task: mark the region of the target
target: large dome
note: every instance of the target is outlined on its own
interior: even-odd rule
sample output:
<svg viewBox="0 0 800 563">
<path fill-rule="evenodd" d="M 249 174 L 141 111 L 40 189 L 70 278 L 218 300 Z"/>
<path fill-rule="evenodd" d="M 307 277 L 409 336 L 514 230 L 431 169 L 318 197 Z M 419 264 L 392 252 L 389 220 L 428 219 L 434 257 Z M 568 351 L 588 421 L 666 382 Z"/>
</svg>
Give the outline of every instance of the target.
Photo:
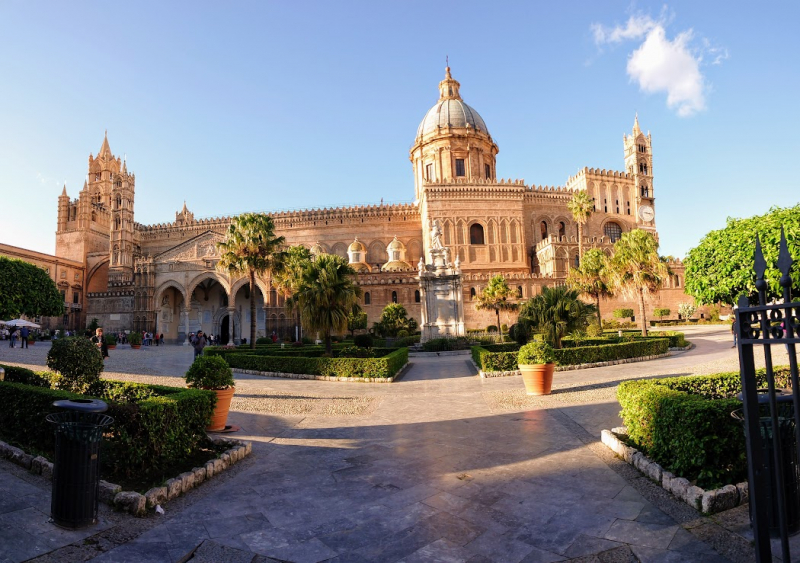
<svg viewBox="0 0 800 563">
<path fill-rule="evenodd" d="M 439 83 L 440 99 L 426 114 L 418 128 L 417 138 L 436 131 L 440 128 L 454 127 L 459 128 L 469 128 L 489 135 L 485 122 L 475 109 L 463 102 L 459 94 L 460 83 L 452 78 L 449 67 L 447 66 L 445 79 Z"/>
<path fill-rule="evenodd" d="M 418 128 L 417 137 L 436 131 L 438 127 L 470 127 L 476 130 L 489 134 L 488 129 L 484 121 L 477 111 L 470 106 L 459 99 L 440 99 L 426 114 Z"/>
</svg>

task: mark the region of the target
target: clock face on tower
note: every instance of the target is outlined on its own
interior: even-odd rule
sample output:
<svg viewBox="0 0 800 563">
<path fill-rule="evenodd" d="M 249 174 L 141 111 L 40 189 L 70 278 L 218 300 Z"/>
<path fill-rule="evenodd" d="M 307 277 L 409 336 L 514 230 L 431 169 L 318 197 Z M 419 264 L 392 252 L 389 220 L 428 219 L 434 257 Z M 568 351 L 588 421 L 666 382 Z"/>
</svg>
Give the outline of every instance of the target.
<svg viewBox="0 0 800 563">
<path fill-rule="evenodd" d="M 638 211 L 639 217 L 645 222 L 651 222 L 654 217 L 654 211 L 652 207 L 648 205 L 642 205 Z"/>
</svg>

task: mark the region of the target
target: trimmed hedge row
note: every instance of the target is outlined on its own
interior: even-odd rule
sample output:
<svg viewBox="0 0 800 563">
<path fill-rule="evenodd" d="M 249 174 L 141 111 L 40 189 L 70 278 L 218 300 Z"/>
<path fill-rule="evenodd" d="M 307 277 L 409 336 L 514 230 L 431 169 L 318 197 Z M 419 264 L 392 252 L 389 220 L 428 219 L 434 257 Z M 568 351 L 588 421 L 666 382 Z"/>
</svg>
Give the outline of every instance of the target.
<svg viewBox="0 0 800 563">
<path fill-rule="evenodd" d="M 296 349 L 288 348 L 282 349 L 278 348 L 266 349 L 232 349 L 213 347 L 208 347 L 204 350 L 204 354 L 212 356 L 216 355 L 226 358 L 232 355 L 267 356 L 274 357 L 317 358 L 322 357 L 325 353 L 325 349 L 321 347 L 307 347 Z M 395 348 L 371 348 L 377 357 L 385 356 L 397 350 Z M 334 348 L 334 355 L 345 347 Z"/>
<path fill-rule="evenodd" d="M 115 419 L 105 437 L 103 465 L 112 475 L 154 474 L 184 459 L 208 440 L 205 429 L 210 419 L 217 397 L 210 391 L 102 380 L 93 389 L 92 395 L 107 402 L 109 406 L 107 413 Z M 57 411 L 51 404 L 57 400 L 78 398 L 82 396 L 49 387 L 54 375 L 48 372 L 35 372 L 23 368 L 3 366 L 6 371 L 6 381 L 0 383 L 0 434 L 8 441 L 30 451 L 42 452 L 52 459 L 54 448 L 54 430 L 44 419 L 45 414 Z"/>
<path fill-rule="evenodd" d="M 648 338 L 627 342 L 592 346 L 565 348 L 554 350 L 557 365 L 561 366 L 612 361 L 616 360 L 663 354 L 667 352 L 669 347 L 669 338 Z M 477 365 L 484 371 L 512 371 L 517 369 L 517 350 L 492 352 L 489 348 L 503 347 L 507 345 L 497 345 L 493 347 L 485 346 L 472 346 L 472 356 Z"/>
<path fill-rule="evenodd" d="M 238 354 L 228 354 L 223 356 L 225 360 L 232 368 L 258 371 L 316 375 L 338 377 L 388 378 L 394 376 L 408 361 L 408 348 L 399 348 L 384 356 L 373 358 L 331 358 L 285 357 L 260 355 Z"/>
<path fill-rule="evenodd" d="M 622 409 L 621 416 L 627 429 L 630 443 L 645 453 L 652 459 L 675 474 L 697 482 L 698 486 L 708 489 L 746 480 L 746 459 L 744 433 L 741 424 L 731 417 L 731 412 L 741 408 L 741 402 L 734 397 L 742 390 L 739 372 L 731 372 L 711 375 L 620 382 L 617 394 Z M 776 387 L 789 385 L 789 372 L 787 368 L 778 368 L 776 372 Z M 759 386 L 766 386 L 765 371 L 760 369 L 757 373 Z"/>
</svg>

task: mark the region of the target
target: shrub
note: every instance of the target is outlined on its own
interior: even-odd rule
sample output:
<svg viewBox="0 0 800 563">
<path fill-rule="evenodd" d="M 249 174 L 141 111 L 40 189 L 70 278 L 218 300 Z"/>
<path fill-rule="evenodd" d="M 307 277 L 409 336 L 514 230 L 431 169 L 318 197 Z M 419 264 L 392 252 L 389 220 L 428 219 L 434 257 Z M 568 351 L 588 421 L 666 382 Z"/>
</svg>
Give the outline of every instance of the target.
<svg viewBox="0 0 800 563">
<path fill-rule="evenodd" d="M 506 324 L 502 324 L 500 328 L 501 332 L 504 333 L 508 333 L 509 329 L 508 325 Z"/>
<path fill-rule="evenodd" d="M 685 319 L 690 319 L 696 311 L 696 306 L 691 303 L 681 303 L 678 307 L 678 312 L 681 317 Z"/>
<path fill-rule="evenodd" d="M 196 358 L 186 373 L 185 378 L 188 387 L 208 389 L 226 389 L 234 386 L 235 384 L 232 372 L 229 366 L 223 358 L 215 355 L 209 356 L 201 355 Z"/>
<path fill-rule="evenodd" d="M 665 316 L 669 316 L 671 312 L 672 311 L 668 308 L 655 308 L 653 312 L 653 316 L 657 316 L 661 319 Z"/>
<path fill-rule="evenodd" d="M 498 329 L 496 325 L 490 325 L 486 327 L 486 332 L 489 333 L 494 333 L 498 332 Z"/>
<path fill-rule="evenodd" d="M 621 382 L 617 394 L 622 409 L 621 416 L 628 430 L 630 442 L 667 469 L 705 488 L 713 488 L 747 479 L 744 436 L 741 425 L 730 416 L 731 412 L 741 408 L 741 402 L 734 397 L 742 390 L 739 372 L 730 372 L 711 375 Z M 775 371 L 777 388 L 789 384 L 789 369 L 779 367 Z M 765 370 L 757 370 L 758 386 L 766 386 Z"/>
<path fill-rule="evenodd" d="M 409 336 L 409 332 L 407 330 L 403 329 L 402 329 L 398 331 L 396 336 L 401 339 Z"/>
<path fill-rule="evenodd" d="M 533 333 L 532 324 L 529 320 L 523 319 L 519 319 L 518 322 L 512 325 L 508 333 L 511 339 L 522 345 L 528 342 L 531 338 Z"/>
<path fill-rule="evenodd" d="M 59 384 L 60 388 L 75 392 L 84 392 L 99 379 L 100 374 L 104 368 L 104 363 L 102 354 L 95 344 L 83 337 L 68 337 L 55 340 L 52 344 L 47 356 L 47 366 L 60 374 Z"/>
<path fill-rule="evenodd" d="M 243 353 L 224 355 L 225 360 L 231 368 L 271 372 L 292 373 L 338 377 L 388 378 L 396 374 L 408 361 L 408 348 L 400 348 L 380 357 L 366 358 L 355 358 L 293 357 L 258 355 Z M 380 349 L 374 349 L 376 355 L 380 353 Z"/>
<path fill-rule="evenodd" d="M 336 357 L 343 358 L 368 358 L 375 357 L 374 351 L 370 348 L 366 348 L 355 346 L 347 346 L 337 351 Z"/>
<path fill-rule="evenodd" d="M 371 348 L 373 345 L 373 338 L 371 334 L 358 334 L 360 335 L 355 335 L 353 339 L 355 346 L 366 348 Z"/>
<path fill-rule="evenodd" d="M 545 342 L 540 342 L 534 341 L 521 347 L 518 353 L 517 360 L 519 365 L 545 364 L 554 362 L 555 359 L 554 352 L 550 345 Z"/>
<path fill-rule="evenodd" d="M 127 335 L 127 339 L 130 345 L 134 345 L 137 346 L 142 344 L 142 334 L 139 332 L 132 332 Z"/>
<path fill-rule="evenodd" d="M 104 336 L 104 341 L 107 346 L 116 346 L 117 344 L 117 339 L 116 335 L 112 334 L 109 334 Z"/>
<path fill-rule="evenodd" d="M 621 308 L 613 311 L 613 316 L 616 318 L 629 318 L 634 316 L 634 312 L 633 309 L 627 308 Z"/>
<path fill-rule="evenodd" d="M 115 419 L 105 435 L 102 460 L 104 473 L 110 476 L 156 475 L 173 466 L 207 443 L 206 429 L 217 397 L 210 391 L 102 380 L 95 385 L 96 397 L 108 402 L 108 414 Z M 40 452 L 53 460 L 54 436 L 52 427 L 42 421 L 43 414 L 54 410 L 52 404 L 55 400 L 81 398 L 86 396 L 35 384 L 49 378 L 44 375 L 19 368 L 6 371 L 14 381 L 0 382 L 0 400 L 4 407 L 0 412 L 0 437 L 27 450 Z"/>
<path fill-rule="evenodd" d="M 314 344 L 314 340 L 311 338 L 307 336 L 303 336 L 301 339 L 302 344 L 305 345 L 312 345 Z"/>
<path fill-rule="evenodd" d="M 603 330 L 600 325 L 596 323 L 591 323 L 593 324 L 588 325 L 586 331 L 587 336 L 592 337 L 597 337 L 602 336 Z"/>
</svg>

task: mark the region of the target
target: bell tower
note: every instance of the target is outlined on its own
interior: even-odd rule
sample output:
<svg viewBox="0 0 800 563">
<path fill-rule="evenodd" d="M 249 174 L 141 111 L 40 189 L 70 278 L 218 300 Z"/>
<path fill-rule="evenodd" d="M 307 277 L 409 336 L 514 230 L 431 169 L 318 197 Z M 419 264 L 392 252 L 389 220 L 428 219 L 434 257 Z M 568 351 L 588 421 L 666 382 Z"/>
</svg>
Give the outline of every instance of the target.
<svg viewBox="0 0 800 563">
<path fill-rule="evenodd" d="M 631 135 L 623 135 L 625 162 L 625 171 L 633 177 L 635 185 L 636 217 L 637 222 L 641 228 L 649 229 L 655 229 L 654 212 L 654 194 L 652 152 L 652 138 L 650 132 L 645 136 L 640 129 L 637 113 Z"/>
<path fill-rule="evenodd" d="M 134 211 L 135 175 L 127 172 L 126 161 L 122 161 L 121 169 L 110 177 L 110 192 L 109 196 L 111 212 L 109 247 L 109 284 L 115 284 L 130 283 L 133 279 L 134 255 L 135 244 L 134 237 Z"/>
</svg>

